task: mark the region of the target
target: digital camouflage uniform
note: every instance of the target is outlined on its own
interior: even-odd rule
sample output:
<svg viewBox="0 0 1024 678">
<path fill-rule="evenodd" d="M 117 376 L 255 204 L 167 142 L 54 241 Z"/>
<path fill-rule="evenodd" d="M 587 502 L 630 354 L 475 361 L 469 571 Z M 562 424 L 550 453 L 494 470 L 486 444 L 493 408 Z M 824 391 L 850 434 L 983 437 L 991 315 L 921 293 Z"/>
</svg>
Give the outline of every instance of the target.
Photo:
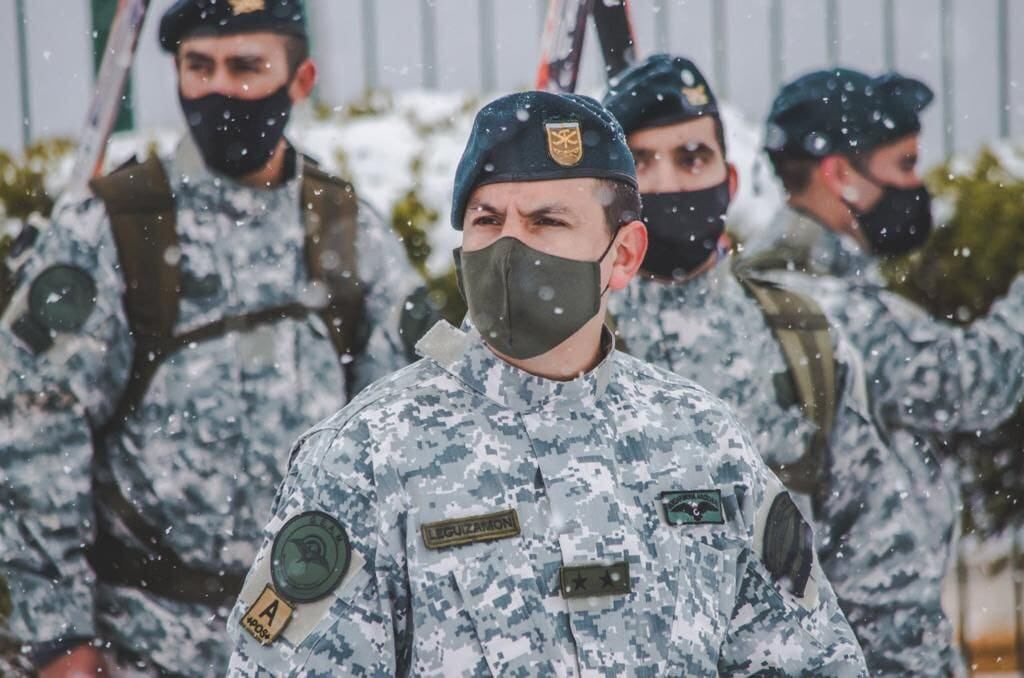
<svg viewBox="0 0 1024 678">
<path fill-rule="evenodd" d="M 753 239 L 744 252 L 749 261 L 763 267 L 784 266 L 768 273 L 771 278 L 813 297 L 844 331 L 863 356 L 871 406 L 880 428 L 894 451 L 913 474 L 907 498 L 929 505 L 930 523 L 917 525 L 911 536 L 915 545 L 931 543 L 941 534 L 945 548 L 932 559 L 920 561 L 922 569 L 951 563 L 954 543 L 959 531 L 960 492 L 956 460 L 949 457 L 939 436 L 948 432 L 992 430 L 1013 413 L 1024 397 L 1024 280 L 1017 278 L 1006 297 L 994 305 L 987 316 L 962 329 L 935 319 L 908 300 L 886 289 L 877 258 L 863 251 L 852 239 L 838 235 L 791 208 L 783 208 L 766 231 Z M 936 664 L 933 657 L 949 644 L 949 638 L 939 638 L 936 645 L 901 641 L 892 622 L 883 621 L 872 626 L 872 641 L 860 636 L 867 652 L 872 645 L 894 661 L 892 672 L 909 665 L 924 673 Z M 905 613 L 893 603 L 893 621 Z M 874 549 L 892 548 L 892 544 L 876 543 Z M 898 661 L 899 657 L 913 658 L 913 665 Z"/>
<path fill-rule="evenodd" d="M 228 623 L 235 642 L 231 675 L 687 675 L 746 674 L 772 669 L 783 674 L 856 675 L 864 672 L 861 653 L 809 546 L 789 552 L 811 569 L 797 599 L 793 581 L 775 578 L 765 563 L 781 544 L 778 529 L 764 527 L 772 500 L 793 504 L 759 458 L 746 432 L 723 403 L 690 382 L 609 349 L 599 366 L 574 381 L 558 382 L 529 375 L 496 358 L 472 328 L 465 332 L 440 322 L 418 345 L 425 359 L 364 391 L 351 405 L 306 433 L 299 441 L 261 551 Z M 324 603 L 300 606 L 281 637 L 264 647 L 240 624 L 250 604 L 277 572 L 267 557 L 284 523 L 308 511 L 322 511 L 345 525 L 353 552 L 353 567 Z M 420 532 L 432 523 L 513 509 L 520 529 L 500 539 L 432 550 Z M 559 592 L 560 567 L 627 561 L 631 593 L 567 599 Z M 671 490 L 719 491 L 721 519 L 670 525 L 657 497 Z M 794 506 L 786 529 L 806 528 Z"/>
<path fill-rule="evenodd" d="M 164 532 L 165 543 L 189 566 L 244 575 L 288 462 L 283 452 L 301 432 L 345 403 L 347 395 L 405 363 L 396 323 L 408 269 L 400 243 L 368 205 L 359 207 L 358 274 L 366 285 L 366 321 L 372 330 L 365 350 L 343 370 L 320 316 L 281 320 L 192 344 L 168 357 L 156 373 L 139 408 L 103 441 L 91 436 L 109 418 L 125 386 L 134 348 L 122 302 L 124 283 L 104 205 L 94 197 L 61 208 L 19 278 L 21 285 L 0 325 L 0 494 L 5 511 L 0 524 L 0 574 L 7 576 L 13 596 L 12 632 L 26 643 L 47 643 L 61 638 L 100 637 L 165 671 L 194 675 L 223 673 L 229 653 L 223 626 L 228 611 L 161 598 L 137 588 L 97 585 L 83 551 L 101 520 L 121 542 L 141 548 L 107 507 L 92 498 L 93 444 L 103 446 L 117 486 L 147 521 Z M 297 302 L 315 304 L 305 265 L 298 177 L 272 190 L 255 190 L 208 173 L 190 138 L 164 164 L 176 198 L 179 250 L 164 255 L 181 259 L 179 332 L 273 306 Z M 10 329 L 24 311 L 23 294 L 40 273 L 59 263 L 79 267 L 95 284 L 95 304 L 79 331 L 57 335 L 51 348 L 36 355 Z"/>
<path fill-rule="evenodd" d="M 909 675 L 940 673 L 957 664 L 950 623 L 940 608 L 941 583 L 946 569 L 957 498 L 951 487 L 938 478 L 922 488 L 920 478 L 939 474 L 915 450 L 891 446 L 881 436 L 870 418 L 860 357 L 840 333 L 832 328 L 841 393 L 827 451 L 824 497 L 813 514 L 819 559 L 862 645 L 870 669 Z M 638 277 L 614 304 L 619 335 L 633 355 L 696 381 L 735 408 L 743 424 L 755 433 L 757 447 L 772 466 L 794 463 L 805 451 L 815 426 L 802 414 L 781 347 L 766 323 L 763 309 L 744 289 L 730 268 L 731 260 L 721 260 L 705 274 L 685 282 L 668 284 Z"/>
<path fill-rule="evenodd" d="M 811 277 L 779 271 L 772 274 L 812 296 L 843 329 L 864 357 L 872 404 L 883 421 L 894 427 L 941 433 L 985 431 L 994 429 L 1014 413 L 1024 398 L 1024 277 L 1017 277 L 1005 298 L 995 303 L 987 316 L 963 328 L 935 319 L 902 296 L 886 290 L 877 258 L 865 252 L 852 238 L 842 237 L 791 208 L 784 207 L 764 234 L 752 240 L 744 255 L 752 258 L 763 252 L 779 251 L 782 257 L 792 261 L 791 268 L 809 273 Z"/>
</svg>

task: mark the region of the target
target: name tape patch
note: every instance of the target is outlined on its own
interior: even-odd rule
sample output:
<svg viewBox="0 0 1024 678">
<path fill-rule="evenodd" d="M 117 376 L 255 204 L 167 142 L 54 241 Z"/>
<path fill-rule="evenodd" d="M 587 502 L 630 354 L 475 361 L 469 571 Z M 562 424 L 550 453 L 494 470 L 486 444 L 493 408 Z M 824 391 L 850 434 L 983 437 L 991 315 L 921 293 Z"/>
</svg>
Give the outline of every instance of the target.
<svg viewBox="0 0 1024 678">
<path fill-rule="evenodd" d="M 421 531 L 424 543 L 427 548 L 436 550 L 459 545 L 510 538 L 520 535 L 520 523 L 515 508 L 485 515 L 445 520 L 421 525 Z"/>
</svg>

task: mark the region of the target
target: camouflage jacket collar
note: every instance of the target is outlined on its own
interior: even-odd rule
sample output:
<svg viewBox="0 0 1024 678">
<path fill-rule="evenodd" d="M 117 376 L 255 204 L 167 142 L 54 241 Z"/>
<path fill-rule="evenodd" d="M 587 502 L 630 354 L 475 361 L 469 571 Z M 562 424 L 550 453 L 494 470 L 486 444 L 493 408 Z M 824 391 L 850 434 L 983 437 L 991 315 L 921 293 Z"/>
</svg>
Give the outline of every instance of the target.
<svg viewBox="0 0 1024 678">
<path fill-rule="evenodd" d="M 605 327 L 602 337 L 603 359 L 593 370 L 571 381 L 555 381 L 527 373 L 503 361 L 486 346 L 478 333 L 467 320 L 460 330 L 441 320 L 421 339 L 416 348 L 420 355 L 432 361 L 467 387 L 505 408 L 523 412 L 564 405 L 571 409 L 589 407 L 603 396 L 613 372 L 614 340 L 610 331 Z"/>
<path fill-rule="evenodd" d="M 827 275 L 843 278 L 852 278 L 874 282 L 880 279 L 877 258 L 864 250 L 853 238 L 838 233 L 826 227 L 810 215 L 785 204 L 776 218 L 782 227 L 775 230 L 783 235 L 787 244 L 803 251 L 803 261 L 807 272 L 818 275 Z"/>
<path fill-rule="evenodd" d="M 173 153 L 165 164 L 173 188 L 189 187 L 207 194 L 210 189 L 215 189 L 222 193 L 225 199 L 238 202 L 274 204 L 281 200 L 293 196 L 297 199 L 305 162 L 301 154 L 297 154 L 295 176 L 277 186 L 267 189 L 256 188 L 242 184 L 231 178 L 214 173 L 205 165 L 199 150 L 191 136 L 186 132 L 179 141 Z"/>
<path fill-rule="evenodd" d="M 646 276 L 637 276 L 628 287 L 624 296 L 615 306 L 621 309 L 627 304 L 636 308 L 638 304 L 650 308 L 661 308 L 684 305 L 688 308 L 698 309 L 710 305 L 720 306 L 725 301 L 743 293 L 732 273 L 732 258 L 728 255 L 720 257 L 713 267 L 698 276 L 684 281 L 674 282 L 653 279 Z"/>
</svg>

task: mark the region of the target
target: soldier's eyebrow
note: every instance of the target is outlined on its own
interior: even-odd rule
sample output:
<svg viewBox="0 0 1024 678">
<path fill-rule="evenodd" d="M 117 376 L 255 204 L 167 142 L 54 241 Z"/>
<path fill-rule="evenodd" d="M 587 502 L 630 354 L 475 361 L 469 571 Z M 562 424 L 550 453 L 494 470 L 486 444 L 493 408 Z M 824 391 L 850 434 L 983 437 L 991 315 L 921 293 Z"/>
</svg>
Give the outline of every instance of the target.
<svg viewBox="0 0 1024 678">
<path fill-rule="evenodd" d="M 548 203 L 535 208 L 523 214 L 530 220 L 535 220 L 539 218 L 555 216 L 570 218 L 574 218 L 576 214 L 571 208 L 561 203 Z"/>
<path fill-rule="evenodd" d="M 677 154 L 691 154 L 701 156 L 713 155 L 714 153 L 711 147 L 703 142 L 686 142 L 677 146 L 672 151 Z"/>
<path fill-rule="evenodd" d="M 505 212 L 487 203 L 481 202 L 472 202 L 467 208 L 467 213 L 476 212 L 482 212 L 504 217 Z"/>
<path fill-rule="evenodd" d="M 191 49 L 187 49 L 182 56 L 184 61 L 189 62 L 194 65 L 208 65 L 212 66 L 215 62 L 214 58 L 206 54 Z"/>
<path fill-rule="evenodd" d="M 234 55 L 226 59 L 228 65 L 232 70 L 261 69 L 268 63 L 267 59 L 260 55 Z"/>
</svg>

